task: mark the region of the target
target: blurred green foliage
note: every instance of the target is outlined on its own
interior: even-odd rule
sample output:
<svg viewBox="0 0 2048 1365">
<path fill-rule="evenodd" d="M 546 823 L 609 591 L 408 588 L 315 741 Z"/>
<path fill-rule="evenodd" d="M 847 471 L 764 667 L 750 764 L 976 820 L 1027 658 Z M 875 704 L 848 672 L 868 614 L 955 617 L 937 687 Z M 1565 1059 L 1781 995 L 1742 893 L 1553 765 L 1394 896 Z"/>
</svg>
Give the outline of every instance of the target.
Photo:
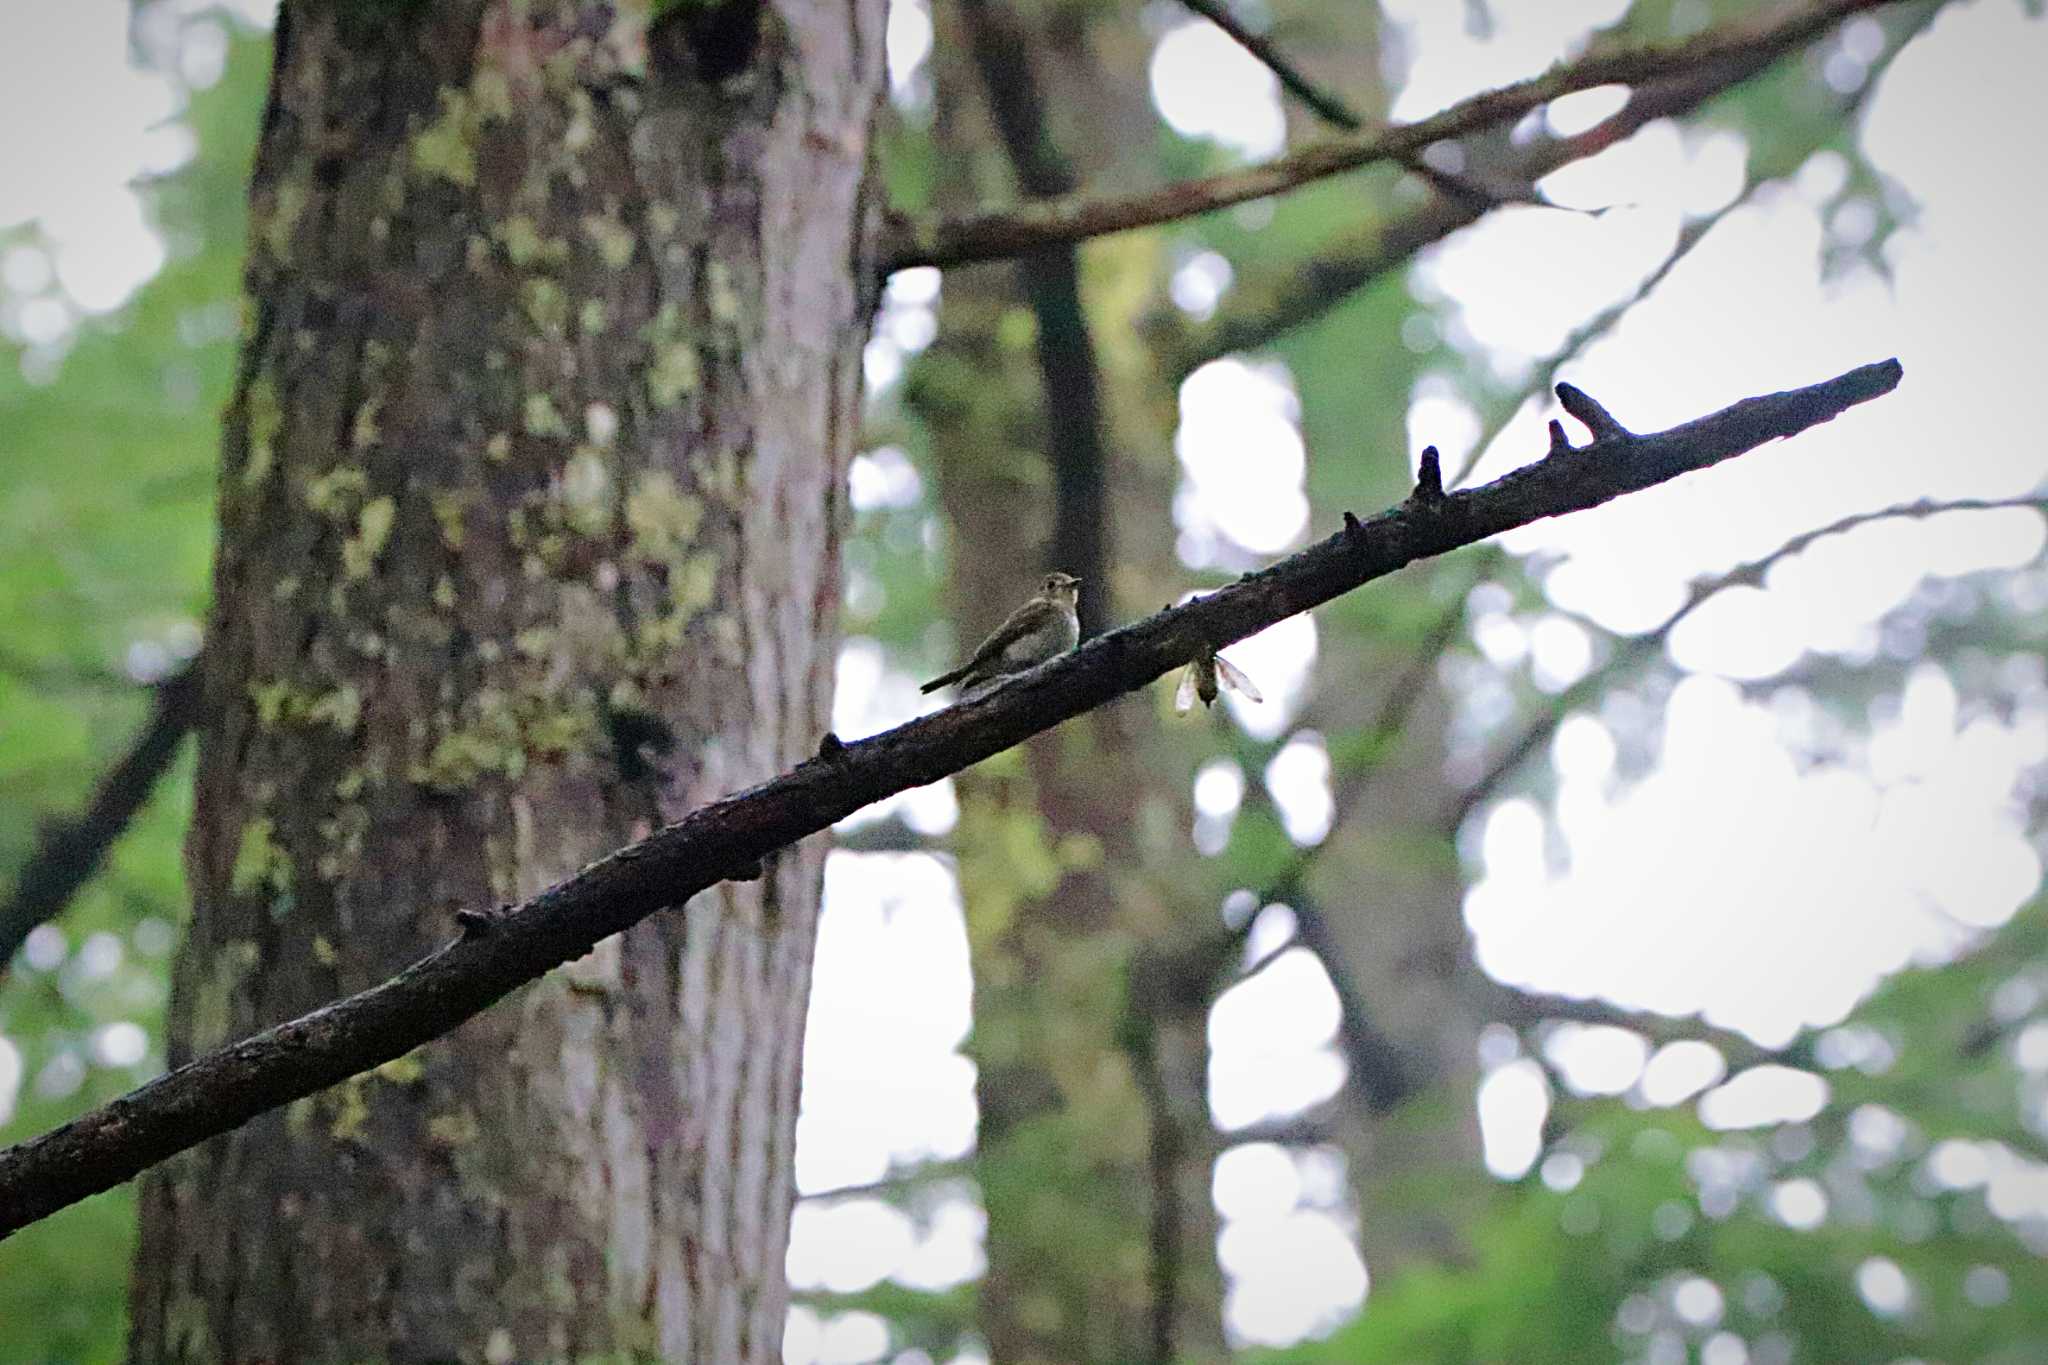
<svg viewBox="0 0 2048 1365">
<path fill-rule="evenodd" d="M 237 32 L 220 82 L 192 93 L 182 116 L 197 149 L 185 166 L 140 188 L 169 256 L 163 269 L 115 313 L 81 319 L 62 355 L 31 355 L 10 342 L 0 347 L 0 737 L 0 866 L 8 877 L 26 860 L 44 820 L 71 816 L 142 724 L 149 706 L 144 681 L 176 668 L 197 647 L 211 553 L 218 412 L 229 392 L 240 320 L 239 283 L 247 178 L 267 71 L 267 38 Z M 180 848 L 190 808 L 189 752 L 112 851 L 106 866 L 0 979 L 0 1048 L 14 1048 L 21 1081 L 0 1127 L 0 1143 L 19 1141 L 122 1093 L 163 1067 L 161 1036 L 170 957 L 185 910 Z M 124 1186 L 0 1242 L 0 1362 L 87 1362 L 119 1359 L 125 1340 L 127 1269 L 134 1217 L 132 1189 Z M 32 231 L 16 230 L 1 246 L 41 247 Z M 196 15 L 182 22 L 220 26 L 220 16 Z"/>
<path fill-rule="evenodd" d="M 1769 1132 L 1717 1133 L 1680 1110 L 1565 1099 L 1554 1113 L 1546 1148 L 1583 1166 L 1575 1179 L 1534 1175 L 1493 1189 L 1466 1263 L 1417 1269 L 1374 1285 L 1368 1312 L 1324 1341 L 1259 1357 L 1277 1362 L 1565 1361 L 1696 1358 L 1717 1332 L 1741 1337 L 1752 1360 L 2048 1360 L 2048 1241 L 1991 1213 L 1984 1185 L 1949 1187 L 1928 1174 L 1941 1142 L 1968 1142 L 2040 1163 L 2048 1080 L 2016 1062 L 2016 1040 L 2048 996 L 2048 929 L 2038 903 L 1956 964 L 1901 974 L 1833 1031 L 1799 1041 L 1785 1059 L 1825 1075 L 1831 1099 L 1815 1119 Z M 0 877 L 24 862 L 42 821 L 75 810 L 146 713 L 136 675 L 162 671 L 193 646 L 205 602 L 218 408 L 228 395 L 239 325 L 244 183 L 264 87 L 265 41 L 239 35 L 218 85 L 195 93 L 183 118 L 197 139 L 194 159 L 146 190 L 171 256 L 164 270 L 116 314 L 86 320 L 59 360 L 0 347 Z M 107 868 L 0 982 L 0 1035 L 17 1053 L 20 1082 L 0 1143 L 17 1141 L 121 1092 L 162 1066 L 160 1017 L 184 894 L 178 852 L 189 809 L 189 768 L 179 768 L 115 849 Z M 1429 306 L 1397 272 L 1275 344 L 1301 398 L 1313 527 L 1390 502 L 1406 487 L 1407 405 L 1424 375 L 1442 374 L 1490 421 L 1504 418 L 1508 387 L 1478 358 L 1443 343 L 1447 317 L 1403 329 Z M 0 1362 L 110 1362 L 122 1351 L 133 1198 L 121 1189 L 0 1242 Z M 845 628 L 912 665 L 946 654 L 937 592 L 946 539 L 931 493 L 924 434 L 890 390 L 870 404 L 867 459 L 922 474 L 855 513 Z M 1702 121 L 1743 135 L 1754 176 L 1785 177 L 1823 148 L 1849 164 L 1838 200 L 1859 196 L 1879 206 L 1877 232 L 1817 265 L 1871 262 L 1910 204 L 1869 165 L 1808 64 L 1791 64 L 1713 104 Z M 1396 176 L 1382 171 L 1312 188 L 1260 214 L 1222 214 L 1175 231 L 1181 255 L 1213 249 L 1240 270 L 1297 257 L 1386 202 Z M 1418 647 L 1454 596 L 1425 588 L 1350 596 L 1318 616 L 1323 677 Z M 815 1299 L 818 1311 L 875 1310 L 897 1324 L 897 1345 L 944 1353 L 972 1323 L 971 1290 L 924 1294 L 885 1284 L 862 1295 Z M 1218 859 L 1188 861 L 1190 887 L 1266 886 L 1298 853 L 1270 808 L 1250 806 Z M 2039 649 L 2039 629 L 1976 588 L 1970 612 L 1945 616 L 1928 650 L 1943 656 Z M 1900 682 L 1897 668 L 1826 668 L 1804 680 L 1817 701 L 1856 725 Z M 933 178 L 917 117 L 905 117 L 885 138 L 884 175 L 896 204 L 921 208 Z M 1224 752 L 1257 774 L 1287 739 L 1259 740 L 1220 726 L 1187 729 L 1187 761 L 1159 780 L 1184 781 L 1197 755 Z M 1730 0 L 1639 0 L 1628 28 L 1647 37 L 1753 7 Z M 1857 1273 L 1876 1256 L 1897 1265 L 1915 1291 L 1903 1315 L 1880 1315 L 1856 1292 Z M 1772 1210 L 1774 1189 L 1811 1179 L 1830 1197 L 1826 1221 L 1797 1230 Z M 1216 170 L 1218 150 L 1161 131 L 1161 175 Z M 1336 784 L 1382 755 L 1363 731 L 1328 737 Z M 109 1062 L 109 1026 L 139 1025 L 149 1042 L 139 1063 Z M 1503 561 L 1488 570 L 1517 602 L 1537 601 L 1534 580 Z M 1143 338 L 1127 329 L 1101 339 L 1106 365 L 1130 365 Z M 1888 1062 L 1827 1064 L 1830 1050 L 1873 1037 Z M 1547 703 L 1525 674 L 1509 679 L 1523 715 Z M 1708 1321 L 1680 1315 L 1681 1293 L 1723 1305 Z M 1926 7 L 1906 5 L 1884 20 L 1909 25 Z M 1107 1238 L 1076 1227 L 1077 1253 Z M 1316 458 L 1318 452 L 1375 452 L 1374 458 Z M 1026 1189 L 983 1192 L 1026 1203 Z"/>
<path fill-rule="evenodd" d="M 2040 1071 L 2014 1066 L 2014 1043 L 2048 983 L 2048 905 L 2036 902 L 1959 963 L 1899 975 L 1842 1023 L 1800 1046 L 1829 1085 L 1829 1102 L 1811 1121 L 1732 1132 L 1711 1131 L 1684 1109 L 1638 1109 L 1618 1100 L 1564 1101 L 1547 1150 L 1569 1158 L 1498 1189 L 1468 1265 L 1412 1272 L 1372 1291 L 1368 1312 L 1325 1340 L 1251 1356 L 1270 1365 L 1368 1365 L 1372 1362 L 1573 1362 L 1602 1359 L 1695 1359 L 1718 1336 L 1728 1359 L 1795 1361 L 1967 1360 L 2016 1364 L 2048 1357 L 2048 1223 L 2038 1212 L 2016 1223 L 1993 1212 L 1993 1184 L 1955 1178 L 1993 1150 L 2035 1162 L 2045 1153 L 2035 1113 L 2045 1092 Z M 1902 1306 L 1858 1289 L 1863 1278 L 1889 1279 L 1889 1264 L 1909 1287 Z M 1821 1198 L 1813 1219 L 1778 1198 L 1789 1182 L 1806 1182 Z"/>
</svg>

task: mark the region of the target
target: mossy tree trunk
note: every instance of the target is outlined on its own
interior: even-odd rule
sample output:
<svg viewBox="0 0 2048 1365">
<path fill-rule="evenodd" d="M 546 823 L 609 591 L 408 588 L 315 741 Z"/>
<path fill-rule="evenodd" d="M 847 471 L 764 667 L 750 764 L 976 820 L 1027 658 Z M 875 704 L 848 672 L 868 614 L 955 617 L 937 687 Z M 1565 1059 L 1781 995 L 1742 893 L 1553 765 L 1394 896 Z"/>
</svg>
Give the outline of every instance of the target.
<svg viewBox="0 0 2048 1365">
<path fill-rule="evenodd" d="M 590 0 L 448 0 L 435 4 L 285 4 L 253 186 L 247 330 L 224 439 L 219 542 L 190 872 L 197 909 L 174 975 L 172 1063 L 381 979 L 455 933 L 454 910 L 521 898 L 706 799 L 762 779 L 813 751 L 826 720 L 836 640 L 842 473 L 855 433 L 866 317 L 867 139 L 881 85 L 882 0 L 700 4 L 650 33 L 643 15 Z M 614 940 L 441 1041 L 162 1166 L 145 1185 L 130 1348 L 136 1360 L 779 1360 L 797 1080 L 822 855 L 815 844 Z"/>
</svg>

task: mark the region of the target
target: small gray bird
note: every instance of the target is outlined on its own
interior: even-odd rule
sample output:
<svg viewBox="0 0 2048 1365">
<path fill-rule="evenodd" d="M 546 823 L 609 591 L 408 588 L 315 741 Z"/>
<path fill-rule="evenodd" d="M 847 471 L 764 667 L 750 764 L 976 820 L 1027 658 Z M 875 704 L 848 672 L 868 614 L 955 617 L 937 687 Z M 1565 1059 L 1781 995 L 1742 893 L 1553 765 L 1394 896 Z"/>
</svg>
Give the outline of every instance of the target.
<svg viewBox="0 0 2048 1365">
<path fill-rule="evenodd" d="M 1040 592 L 1017 609 L 983 641 L 966 664 L 922 685 L 921 692 L 930 693 L 950 684 L 961 683 L 965 692 L 982 687 L 1045 662 L 1075 648 L 1079 638 L 1077 591 L 1081 580 L 1059 571 L 1045 576 Z"/>
</svg>

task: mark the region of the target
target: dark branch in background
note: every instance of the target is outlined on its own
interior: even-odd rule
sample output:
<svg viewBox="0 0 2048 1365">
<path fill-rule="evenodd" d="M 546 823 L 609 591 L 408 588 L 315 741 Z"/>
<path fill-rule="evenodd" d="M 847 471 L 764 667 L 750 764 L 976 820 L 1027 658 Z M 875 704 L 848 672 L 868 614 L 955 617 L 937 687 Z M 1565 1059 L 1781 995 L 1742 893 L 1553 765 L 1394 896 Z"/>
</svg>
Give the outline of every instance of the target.
<svg viewBox="0 0 2048 1365">
<path fill-rule="evenodd" d="M 1468 193 L 1437 193 L 1403 213 L 1339 235 L 1306 260 L 1264 266 L 1245 272 L 1208 322 L 1191 325 L 1174 312 L 1148 323 L 1147 335 L 1170 356 L 1169 371 L 1182 374 L 1229 353 L 1258 349 L 1329 312 L 1350 296 L 1408 263 L 1423 249 L 1478 221 L 1490 205 Z M 1516 147 L 1489 133 L 1482 154 L 1490 159 L 1485 183 L 1470 182 L 1479 193 L 1499 201 L 1535 200 L 1534 185 L 1542 177 L 1618 143 L 1654 121 L 1689 113 L 1776 62 L 1814 37 L 1801 32 L 1749 48 L 1740 57 L 1636 89 L 1622 108 L 1591 128 L 1565 138 L 1543 133 Z M 1872 66 L 1864 85 L 1841 104 L 1839 118 L 1850 118 L 1872 90 L 1883 67 L 1940 9 L 1930 5 Z M 1729 211 L 1724 209 L 1684 228 L 1680 245 L 1638 293 L 1645 293 Z M 1574 338 L 1579 348 L 1636 299 L 1596 318 Z M 1742 195 L 1751 195 L 1762 178 L 1754 176 Z"/>
<path fill-rule="evenodd" d="M 1053 535 L 1047 567 L 1076 575 L 1086 585 L 1079 602 L 1083 637 L 1099 632 L 1108 598 L 1110 555 L 1105 491 L 1107 466 L 1099 369 L 1081 298 L 1077 249 L 1069 242 L 1018 260 L 1019 281 L 1033 311 L 1047 449 L 1055 486 Z M 1074 192 L 1079 182 L 1071 165 L 1051 140 L 1030 37 L 1012 9 L 999 0 L 963 0 L 961 11 L 991 116 L 1024 195 L 1041 200 Z"/>
<path fill-rule="evenodd" d="M 1371 1113 L 1389 1113 L 1415 1092 L 1417 1081 L 1410 1063 L 1395 1042 L 1376 1026 L 1330 935 L 1322 914 L 1307 893 L 1306 878 L 1324 846 L 1299 847 L 1259 895 L 1260 906 L 1283 902 L 1296 914 L 1297 932 L 1293 939 L 1244 970 L 1239 979 L 1249 979 L 1294 946 L 1305 947 L 1321 961 L 1339 1002 L 1338 1046 L 1346 1061 L 1346 1084 L 1362 1108 Z M 1465 596 L 1489 571 L 1484 561 L 1435 621 L 1384 696 L 1366 733 L 1364 759 L 1349 769 L 1332 794 L 1332 831 L 1364 805 L 1383 763 L 1383 758 L 1404 732 L 1415 702 L 1426 692 L 1427 675 L 1462 632 Z M 1255 912 L 1238 928 L 1219 935 L 1233 952 L 1242 946 L 1256 917 Z"/>
<path fill-rule="evenodd" d="M 878 800 L 936 781 L 1158 678 L 1204 652 L 1219 649 L 1406 566 L 1537 520 L 1590 508 L 1806 430 L 1896 388 L 1903 370 L 1892 360 L 1857 368 L 1820 384 L 1750 399 L 1666 432 L 1606 440 L 1537 460 L 1484 487 L 1421 503 L 1412 499 L 1215 592 L 1101 636 L 989 693 L 860 741 L 823 745 L 821 756 L 757 787 L 703 806 L 644 840 L 620 849 L 519 906 L 467 913 L 460 938 L 377 986 L 217 1049 L 74 1121 L 0 1153 L 0 1235 L 126 1180 L 157 1161 L 430 1041 L 548 970 L 586 953 L 599 941 L 727 879 L 758 876 L 764 858 Z"/>
<path fill-rule="evenodd" d="M 1587 56 L 1537 77 L 1474 96 L 1419 122 L 1331 138 L 1265 164 L 1119 197 L 1074 195 L 961 218 L 892 219 L 876 255 L 884 272 L 920 265 L 950 266 L 1022 255 L 1045 247 L 1178 220 L 1282 192 L 1313 181 L 1373 164 L 1419 157 L 1431 144 L 1507 123 L 1564 94 L 1612 83 L 1641 85 L 1697 71 L 1758 62 L 1816 36 L 1842 18 L 1895 0 L 1823 0 L 1761 18 L 1731 22 L 1682 41 Z"/>
<path fill-rule="evenodd" d="M 1322 89 L 1300 72 L 1268 38 L 1240 23 L 1223 0 L 1178 0 L 1182 6 L 1217 27 L 1270 71 L 1286 91 L 1327 123 L 1347 131 L 1356 131 L 1364 127 L 1364 120 L 1335 95 Z"/>
<path fill-rule="evenodd" d="M 1505 745 L 1485 773 L 1461 793 L 1444 816 L 1444 829 L 1453 831 L 1549 740 L 1567 716 L 1656 656 L 1676 626 L 1719 592 L 1735 586 L 1763 586 L 1768 571 L 1780 561 L 1801 553 L 1817 541 L 1882 519 L 1920 519 L 1951 512 L 2028 508 L 2048 514 L 2048 495 L 2002 499 L 1920 500 L 1847 516 L 1793 536 L 1767 554 L 1714 577 L 1694 582 L 1683 604 L 1649 632 L 1629 639 L 1600 667 L 1566 688 L 1512 741 Z"/>
<path fill-rule="evenodd" d="M 1335 95 L 1317 85 L 1296 67 L 1269 38 L 1248 28 L 1237 19 L 1224 0 L 1178 0 L 1183 7 L 1211 23 L 1268 69 L 1288 93 L 1328 124 L 1343 131 L 1354 132 L 1364 129 L 1366 121 Z M 1400 164 L 1455 199 L 1466 200 L 1480 212 L 1511 200 L 1541 203 L 1531 190 L 1502 195 L 1460 176 L 1430 166 L 1422 156 L 1398 157 Z"/>
<path fill-rule="evenodd" d="M 1700 1018 L 1673 1016 L 1616 1006 L 1600 1000 L 1561 996 L 1490 982 L 1483 1005 L 1496 1021 L 1520 1032 L 1553 1022 L 1615 1027 L 1643 1036 L 1653 1048 L 1680 1041 L 1701 1041 L 1713 1046 L 1733 1072 L 1764 1063 L 1797 1066 L 1810 1064 L 1811 1036 L 1806 1036 L 1783 1048 L 1768 1048 L 1738 1031 L 1713 1025 Z"/>
<path fill-rule="evenodd" d="M 1161 1066 L 1157 1036 L 1159 1019 L 1149 1010 L 1135 1009 L 1127 1011 L 1124 1047 L 1148 1112 L 1147 1179 L 1150 1187 L 1147 1267 L 1148 1365 L 1171 1365 L 1177 1358 L 1175 1325 L 1180 1309 L 1184 1212 L 1177 1191 L 1179 1168 L 1185 1157 L 1185 1135 L 1175 1117 Z"/>
<path fill-rule="evenodd" d="M 72 819 L 46 825 L 39 842 L 18 875 L 9 898 L 0 908 L 0 975 L 33 929 L 57 915 L 98 869 L 110 847 L 128 827 L 176 756 L 181 741 L 197 722 L 201 697 L 197 667 L 189 666 L 156 686 L 149 719 L 121 759 L 102 777 L 85 809 Z"/>
</svg>

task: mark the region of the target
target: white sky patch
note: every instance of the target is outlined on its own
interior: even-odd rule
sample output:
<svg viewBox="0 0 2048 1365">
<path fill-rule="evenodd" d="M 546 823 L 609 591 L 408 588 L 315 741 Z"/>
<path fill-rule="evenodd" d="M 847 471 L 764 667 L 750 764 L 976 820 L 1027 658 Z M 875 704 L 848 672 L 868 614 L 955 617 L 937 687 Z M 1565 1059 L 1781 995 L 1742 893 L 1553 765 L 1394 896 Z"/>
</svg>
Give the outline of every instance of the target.
<svg viewBox="0 0 2048 1365">
<path fill-rule="evenodd" d="M 55 249 L 55 275 L 69 299 L 86 312 L 104 312 L 119 306 L 164 265 L 165 250 L 130 182 L 142 174 L 169 170 L 190 153 L 190 135 L 168 123 L 180 109 L 181 97 L 169 78 L 130 65 L 127 44 L 130 7 L 124 0 L 82 0 L 74 4 L 39 7 L 15 41 L 0 47 L 0 115 L 11 127 L 35 131 L 0 141 L 0 229 L 34 222 Z"/>
<path fill-rule="evenodd" d="M 849 467 L 849 494 L 851 503 L 856 511 L 911 507 L 916 505 L 923 492 L 921 478 L 906 453 L 898 446 L 888 445 L 855 455 Z"/>
<path fill-rule="evenodd" d="M 1221 1129 L 1229 1132 L 1263 1120 L 1293 1114 L 1333 1095 L 1344 1080 L 1345 1066 L 1329 1045 L 1337 1029 L 1339 1008 L 1335 992 L 1320 962 L 1304 948 L 1284 951 L 1265 970 L 1225 992 L 1212 1007 L 1210 1017 L 1210 1098 L 1212 1113 Z"/>
<path fill-rule="evenodd" d="M 1826 764 L 1801 769 L 1784 748 L 1768 706 L 1744 701 L 1727 683 L 1699 676 L 1680 682 L 1666 708 L 1663 762 L 1649 777 L 1603 806 L 1579 805 L 1563 833 L 1570 865 L 1560 873 L 1549 866 L 1545 820 L 1527 800 L 1502 801 L 1486 818 L 1479 841 L 1482 873 L 1467 893 L 1466 912 L 1481 965 L 1505 981 L 1672 1014 L 1697 1013 L 1771 1043 L 1787 1040 L 1801 1027 L 1835 1024 L 1886 973 L 1954 951 L 1965 929 L 2002 924 L 2039 882 L 2040 867 L 2009 802 L 2023 754 L 2007 727 L 1986 718 L 1955 734 L 1952 692 L 1936 670 L 1916 679 L 1909 706 L 1872 741 L 1878 755 L 1899 754 L 1891 780 L 1880 782 L 1857 768 Z"/>
<path fill-rule="evenodd" d="M 1366 1269 L 1350 1236 L 1328 1216 L 1304 1209 L 1277 1216 L 1228 1221 L 1219 1237 L 1218 1260 L 1230 1280 L 1224 1307 L 1226 1329 L 1232 1341 L 1242 1345 L 1281 1345 L 1337 1326 L 1364 1301 L 1368 1285 Z"/>
<path fill-rule="evenodd" d="M 1268 765 L 1264 777 L 1288 835 L 1296 844 L 1305 846 L 1319 843 L 1329 833 L 1334 815 L 1334 803 L 1331 787 L 1331 765 L 1320 735 L 1305 731 L 1289 741 Z"/>
<path fill-rule="evenodd" d="M 1306 527 L 1310 510 L 1303 489 L 1307 455 L 1299 430 L 1300 402 L 1284 369 L 1277 364 L 1228 358 L 1201 366 L 1183 382 L 1180 392 L 1180 422 L 1174 445 L 1187 479 L 1176 501 L 1176 520 L 1185 530 L 1215 530 L 1245 550 L 1264 557 L 1292 547 Z"/>
<path fill-rule="evenodd" d="M 1204 21 L 1190 21 L 1170 29 L 1155 47 L 1151 63 L 1152 98 L 1162 117 L 1184 137 L 1213 139 L 1252 160 L 1267 159 L 1283 149 L 1286 131 L 1278 84 L 1272 73 L 1217 27 Z"/>
<path fill-rule="evenodd" d="M 1646 1103 L 1659 1107 L 1674 1105 L 1719 1082 L 1727 1074 L 1727 1066 L 1719 1051 L 1709 1044 L 1698 1040 L 1677 1040 L 1659 1049 L 1644 1067 L 1639 1083 L 1641 1096 Z"/>
<path fill-rule="evenodd" d="M 1482 39 L 1469 31 L 1467 7 L 1438 0 L 1390 0 L 1382 6 L 1388 17 L 1406 30 L 1407 50 L 1417 55 L 1394 104 L 1393 118 L 1405 122 L 1422 118 L 1460 99 L 1487 89 L 1538 74 L 1596 28 L 1612 24 L 1626 12 L 1630 0 L 1547 0 L 1543 4 L 1491 5 L 1492 34 Z"/>
<path fill-rule="evenodd" d="M 826 906 L 821 916 L 805 1055 L 797 1160 L 797 1185 L 803 1193 L 877 1180 L 894 1168 L 922 1160 L 958 1157 L 972 1149 L 976 1116 L 972 1064 L 957 1051 L 969 1027 L 971 990 L 965 929 L 951 871 L 926 854 L 833 854 L 826 861 Z"/>
<path fill-rule="evenodd" d="M 1277 1217 L 1292 1211 L 1302 1194 L 1302 1183 L 1295 1162 L 1285 1149 L 1273 1143 L 1257 1142 L 1230 1147 L 1217 1160 L 1212 1171 L 1212 1196 L 1215 1210 L 1227 1220 Z"/>
<path fill-rule="evenodd" d="M 0 1125 L 10 1121 L 15 1109 L 23 1074 L 23 1061 L 18 1047 L 5 1036 L 0 1036 Z"/>
<path fill-rule="evenodd" d="M 1824 1223 L 1829 1201 L 1822 1187 L 1813 1179 L 1801 1177 L 1780 1183 L 1773 1187 L 1768 1198 L 1769 1210 L 1778 1220 L 1795 1230 L 1810 1231 Z"/>
<path fill-rule="evenodd" d="M 1803 1122 L 1814 1117 L 1825 1104 L 1829 1092 L 1826 1080 L 1811 1073 L 1771 1063 L 1748 1069 L 1702 1097 L 1699 1103 L 1701 1121 L 1713 1129 L 1751 1128 L 1791 1122 Z"/>
<path fill-rule="evenodd" d="M 1627 102 L 1630 91 L 1625 85 L 1603 85 L 1571 93 L 1551 101 L 1544 111 L 1545 127 L 1554 136 L 1568 138 L 1589 130 L 1619 111 Z"/>
<path fill-rule="evenodd" d="M 1545 1041 L 1544 1054 L 1561 1074 L 1566 1086 L 1579 1095 L 1621 1095 L 1634 1086 L 1642 1075 L 1650 1050 L 1644 1037 L 1629 1030 L 1611 1026 L 1589 1026 L 1567 1023 L 1556 1026 Z"/>
<path fill-rule="evenodd" d="M 1170 283 L 1170 295 L 1177 307 L 1198 320 L 1205 320 L 1211 316 L 1232 281 L 1233 273 L 1228 260 L 1217 252 L 1203 251 L 1189 258 L 1174 271 Z"/>
<path fill-rule="evenodd" d="M 1525 1175 L 1542 1151 L 1541 1126 L 1549 1108 L 1550 1092 L 1541 1065 L 1526 1057 L 1493 1069 L 1480 1081 L 1476 1101 L 1486 1166 L 1497 1178 L 1512 1179 Z"/>
<path fill-rule="evenodd" d="M 901 103 L 911 96 L 916 80 L 932 48 L 934 34 L 928 6 L 924 0 L 890 0 L 885 37 L 886 59 L 892 94 Z"/>
</svg>

